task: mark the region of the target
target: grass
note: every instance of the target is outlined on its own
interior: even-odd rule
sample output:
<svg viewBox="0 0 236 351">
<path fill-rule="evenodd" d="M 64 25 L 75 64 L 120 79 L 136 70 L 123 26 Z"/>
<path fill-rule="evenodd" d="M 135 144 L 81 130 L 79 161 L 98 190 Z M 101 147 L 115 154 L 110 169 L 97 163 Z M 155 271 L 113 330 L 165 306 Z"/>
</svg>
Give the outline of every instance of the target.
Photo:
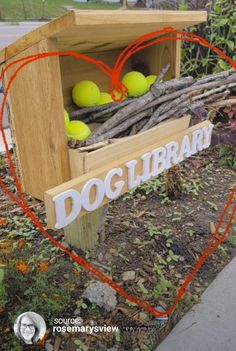
<svg viewBox="0 0 236 351">
<path fill-rule="evenodd" d="M 118 9 L 122 4 L 111 4 L 103 2 L 96 1 L 91 1 L 87 3 L 78 3 L 71 0 L 45 0 L 45 8 L 44 17 L 43 15 L 42 0 L 1 0 L 0 5 L 0 21 L 15 21 L 36 20 L 49 19 L 64 15 L 67 11 L 64 6 L 72 6 L 73 8 L 80 9 Z M 25 8 L 26 18 L 25 18 L 22 2 L 24 2 Z"/>
</svg>

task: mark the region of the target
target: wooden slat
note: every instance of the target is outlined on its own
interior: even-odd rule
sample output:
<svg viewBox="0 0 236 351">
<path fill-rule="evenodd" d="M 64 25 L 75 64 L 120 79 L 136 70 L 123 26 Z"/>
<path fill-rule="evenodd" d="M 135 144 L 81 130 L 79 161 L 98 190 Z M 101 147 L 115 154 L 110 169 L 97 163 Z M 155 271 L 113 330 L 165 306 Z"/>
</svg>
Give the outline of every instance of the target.
<svg viewBox="0 0 236 351">
<path fill-rule="evenodd" d="M 140 36 L 163 29 L 165 27 L 172 27 L 177 30 L 181 30 L 192 24 L 169 20 L 164 23 L 158 18 L 154 21 L 142 23 L 112 23 L 97 24 L 97 28 L 91 25 L 84 25 L 74 26 L 73 28 L 69 29 L 62 34 L 57 36 L 58 40 L 58 47 L 63 51 L 71 50 L 72 49 L 81 53 L 88 53 L 102 51 L 107 51 L 112 49 L 123 48 Z M 203 22 L 206 18 L 205 19 L 200 22 Z"/>
<path fill-rule="evenodd" d="M 98 232 L 102 216 L 103 216 L 104 209 L 102 207 L 97 210 L 82 217 L 78 218 L 69 225 L 64 228 L 64 233 L 66 241 L 75 247 L 85 250 L 91 249 L 97 244 L 98 238 Z M 85 173 L 84 164 L 84 160 L 86 153 L 75 154 L 73 149 L 69 150 L 70 163 L 71 177 L 74 178 Z"/>
<path fill-rule="evenodd" d="M 26 66 L 18 75 L 12 85 L 10 91 L 10 98 L 14 132 L 18 156 L 20 162 L 22 173 L 22 181 L 26 192 L 31 195 L 39 199 L 43 199 L 44 191 L 48 189 L 48 186 L 54 186 L 70 179 L 69 160 L 64 118 L 64 111 L 59 62 L 58 57 L 39 60 Z M 57 50 L 56 44 L 54 39 L 50 39 L 42 42 L 25 51 L 17 56 L 20 58 L 30 55 L 44 52 Z M 9 69 L 7 76 L 8 81 L 11 75 L 16 67 Z"/>
<path fill-rule="evenodd" d="M 6 48 L 0 51 L 0 63 L 16 55 L 44 39 L 54 37 L 58 39 L 58 49 L 63 51 L 70 50 L 75 50 L 81 52 L 90 52 L 94 51 L 105 50 L 124 47 L 131 41 L 139 36 L 162 28 L 171 26 L 176 29 L 180 29 L 206 21 L 207 16 L 207 12 L 203 11 L 178 11 L 138 10 L 81 10 L 77 11 L 72 11 L 38 28 L 27 34 Z"/>
<path fill-rule="evenodd" d="M 142 149 L 154 143 L 161 138 L 164 139 L 172 135 L 174 130 L 177 133 L 188 128 L 190 120 L 190 116 L 186 116 L 179 119 L 165 122 L 144 132 L 120 141 L 114 144 L 109 145 L 105 147 L 89 153 L 85 154 L 85 166 L 86 173 L 94 169 L 101 167 L 103 164 L 111 162 L 115 159 L 119 159 L 127 155 L 127 149 L 129 153 L 133 153 L 137 150 Z M 78 154 L 78 150 L 71 150 L 73 152 Z"/>
<path fill-rule="evenodd" d="M 166 64 L 170 64 L 170 68 L 165 76 L 165 80 L 169 80 L 179 76 L 180 74 L 180 61 L 181 41 L 167 41 L 165 42 L 156 44 L 145 49 L 137 53 L 133 56 L 133 60 L 139 61 L 142 63 L 146 64 L 150 71 L 150 74 L 156 74 L 158 75 L 160 71 Z"/>
<path fill-rule="evenodd" d="M 11 134 L 12 144 L 14 145 L 13 149 L 15 160 L 15 166 L 17 175 L 19 179 L 23 178 L 22 174 L 22 170 L 20 161 L 19 152 L 18 154 L 17 140 L 15 134 L 15 127 L 13 115 L 13 110 L 12 108 L 11 97 L 9 93 L 8 96 L 4 110 L 7 116 L 9 121 Z M 5 74 L 1 83 L 5 91 L 7 84 L 7 79 L 6 74 Z M 3 65 L 0 65 L 0 71 L 2 74 L 3 69 L 5 68 L 5 64 L 1 64 Z M 22 191 L 24 191 L 24 185 L 22 182 Z"/>
<path fill-rule="evenodd" d="M 5 49 L 4 49 L 0 51 L 0 63 L 4 63 L 5 61 Z"/>
<path fill-rule="evenodd" d="M 45 194 L 45 202 L 47 219 L 47 223 L 48 227 L 53 229 L 56 223 L 55 206 L 54 207 L 53 197 L 65 191 L 70 189 L 74 189 L 80 192 L 88 180 L 94 178 L 98 178 L 104 180 L 106 176 L 108 171 L 114 168 L 123 168 L 123 175 L 122 179 L 126 183 L 122 190 L 122 194 L 128 191 L 128 174 L 127 167 L 125 167 L 126 162 L 133 160 L 137 160 L 136 175 L 142 174 L 142 163 L 140 158 L 144 153 L 149 152 L 153 150 L 158 147 L 163 146 L 172 141 L 176 141 L 181 145 L 182 140 L 185 135 L 188 135 L 191 142 L 192 138 L 192 132 L 199 129 L 209 125 L 211 123 L 208 121 L 203 122 L 185 130 L 173 135 L 163 139 L 161 135 L 158 135 L 155 143 L 138 150 L 138 148 L 135 153 L 130 153 L 125 157 L 115 160 L 111 163 L 107 163 L 102 167 L 88 173 L 47 191 Z M 103 206 L 111 200 L 105 197 L 101 205 Z M 82 216 L 88 213 L 83 208 L 78 216 Z M 90 199 L 92 203 L 95 198 L 95 192 L 93 192 Z M 120 180 L 119 177 L 115 177 L 114 181 Z"/>
<path fill-rule="evenodd" d="M 160 23 L 164 26 L 168 23 L 180 23 L 182 27 L 186 27 L 195 23 L 199 23 L 206 20 L 206 11 L 184 11 L 154 10 L 145 9 L 143 10 L 98 10 L 75 10 L 75 24 L 79 26 L 87 25 L 86 26 L 118 24 L 129 24 L 133 25 L 135 24 L 139 24 L 143 25 L 149 23 Z"/>
</svg>

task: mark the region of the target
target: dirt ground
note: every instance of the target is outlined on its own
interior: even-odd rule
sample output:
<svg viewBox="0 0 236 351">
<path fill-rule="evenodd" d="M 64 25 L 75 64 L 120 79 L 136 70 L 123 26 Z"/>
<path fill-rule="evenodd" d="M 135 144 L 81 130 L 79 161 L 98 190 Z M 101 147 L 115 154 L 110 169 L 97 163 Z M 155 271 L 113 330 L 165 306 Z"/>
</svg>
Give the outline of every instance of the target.
<svg viewBox="0 0 236 351">
<path fill-rule="evenodd" d="M 95 249 L 85 252 L 79 249 L 68 247 L 76 253 L 83 256 L 120 285 L 130 295 L 137 296 L 147 301 L 159 310 L 165 311 L 173 305 L 180 286 L 191 272 L 211 239 L 216 225 L 229 197 L 231 190 L 236 183 L 235 170 L 219 166 L 219 149 L 213 148 L 198 154 L 161 176 L 145 184 L 140 188 L 123 196 L 107 206 L 104 231 L 100 233 L 99 243 Z M 137 306 L 133 305 L 122 296 L 117 296 L 117 305 L 110 313 L 82 298 L 82 294 L 87 286 L 96 281 L 90 274 L 76 266 L 77 272 L 71 276 L 71 271 L 75 272 L 75 266 L 70 258 L 50 244 L 15 204 L 0 190 L 0 207 L 2 224 L 0 224 L 0 251 L 1 263 L 8 266 L 23 258 L 35 267 L 39 256 L 53 267 L 60 263 L 62 266 L 55 275 L 48 276 L 48 283 L 56 286 L 59 292 L 65 282 L 71 282 L 69 301 L 60 308 L 60 316 L 67 317 L 80 316 L 87 324 L 92 320 L 99 325 L 119 325 L 120 333 L 98 333 L 93 335 L 51 334 L 51 320 L 59 315 L 48 307 L 45 319 L 48 327 L 46 346 L 25 346 L 16 343 L 12 328 L 12 320 L 21 312 L 28 298 L 26 294 L 23 303 L 21 295 L 8 288 L 8 300 L 0 314 L 0 334 L 2 350 L 77 350 L 146 351 L 154 349 L 193 304 L 199 301 L 201 294 L 227 263 L 236 255 L 236 227 L 234 223 L 224 242 L 204 264 L 188 287 L 187 291 L 165 324 Z M 1 154 L 1 176 L 11 191 L 17 192 L 7 166 L 5 157 Z M 11 277 L 5 276 L 6 284 L 11 286 L 12 279 L 20 285 L 27 278 L 27 284 L 33 285 L 33 278 L 18 270 Z M 45 210 L 42 203 L 27 196 L 30 207 L 44 224 Z M 147 327 L 142 330 L 127 330 L 127 326 L 135 327 L 140 325 Z M 56 237 L 64 242 L 63 232 L 57 232 Z M 43 306 L 35 304 L 39 308 L 36 312 L 43 315 Z M 19 247 L 23 237 L 24 247 Z M 50 272 L 45 269 L 44 278 Z M 224 227 L 229 217 L 225 216 Z M 224 228 L 219 231 L 222 235 Z"/>
</svg>

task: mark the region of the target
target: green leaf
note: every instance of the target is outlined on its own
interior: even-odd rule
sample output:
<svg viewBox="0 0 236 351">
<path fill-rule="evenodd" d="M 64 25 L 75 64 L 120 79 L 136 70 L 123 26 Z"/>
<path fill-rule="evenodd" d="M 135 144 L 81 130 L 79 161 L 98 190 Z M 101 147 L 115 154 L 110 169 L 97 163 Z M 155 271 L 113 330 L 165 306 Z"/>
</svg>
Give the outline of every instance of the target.
<svg viewBox="0 0 236 351">
<path fill-rule="evenodd" d="M 222 70 L 228 70 L 228 64 L 226 63 L 227 62 L 221 59 L 218 61 L 218 64 Z"/>
<path fill-rule="evenodd" d="M 235 43 L 231 40 L 225 40 L 225 42 L 232 51 L 234 50 Z"/>
<path fill-rule="evenodd" d="M 223 18 L 219 19 L 217 22 L 216 20 L 216 25 L 220 27 L 222 27 L 226 25 L 229 21 L 229 19 L 227 18 Z"/>
<path fill-rule="evenodd" d="M 12 347 L 11 346 L 11 351 L 23 351 L 23 347 L 19 344 L 16 345 Z"/>
<path fill-rule="evenodd" d="M 214 11 L 218 14 L 222 13 L 221 12 L 221 5 L 217 3 L 216 4 L 214 8 Z"/>
<path fill-rule="evenodd" d="M 0 268 L 0 284 L 2 284 L 4 277 L 4 269 L 2 268 Z"/>
<path fill-rule="evenodd" d="M 180 4 L 179 7 L 180 12 L 181 11 L 185 11 L 189 10 L 189 8 L 188 4 Z"/>
</svg>

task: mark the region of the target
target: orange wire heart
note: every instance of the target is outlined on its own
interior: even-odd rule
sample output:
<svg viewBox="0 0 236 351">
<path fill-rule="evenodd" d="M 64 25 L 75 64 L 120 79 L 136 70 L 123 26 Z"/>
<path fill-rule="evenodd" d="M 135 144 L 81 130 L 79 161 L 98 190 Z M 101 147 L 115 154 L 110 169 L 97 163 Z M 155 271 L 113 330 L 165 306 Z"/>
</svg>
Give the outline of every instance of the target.
<svg viewBox="0 0 236 351">
<path fill-rule="evenodd" d="M 179 301 L 186 292 L 187 286 L 195 276 L 197 272 L 200 268 L 219 246 L 223 241 L 228 233 L 232 224 L 236 210 L 236 204 L 234 206 L 225 230 L 218 240 L 214 243 L 217 238 L 218 232 L 233 201 L 236 193 L 236 185 L 233 189 L 223 212 L 220 218 L 212 239 L 204 251 L 192 272 L 186 279 L 180 288 L 178 294 L 174 303 L 167 311 L 163 312 L 157 310 L 146 301 L 134 296 L 128 294 L 117 284 L 83 258 L 75 255 L 68 250 L 50 234 L 43 227 L 39 220 L 29 208 L 23 196 L 22 187 L 17 175 L 12 161 L 3 127 L 3 116 L 4 110 L 11 85 L 18 74 L 25 66 L 40 59 L 56 56 L 71 56 L 84 59 L 94 64 L 111 78 L 111 93 L 115 88 L 122 93 L 121 97 L 115 101 L 121 101 L 124 95 L 127 91 L 125 86 L 119 80 L 120 75 L 122 68 L 129 57 L 135 53 L 152 45 L 169 40 L 185 40 L 191 42 L 195 42 L 209 47 L 225 59 L 236 69 L 236 63 L 223 52 L 219 49 L 209 43 L 203 38 L 194 34 L 181 31 L 177 31 L 169 27 L 158 31 L 147 34 L 138 38 L 134 41 L 126 48 L 122 52 L 119 56 L 113 69 L 112 69 L 103 62 L 94 60 L 88 56 L 71 51 L 67 52 L 56 52 L 33 55 L 17 60 L 7 65 L 0 75 L 0 80 L 3 80 L 5 74 L 9 68 L 19 63 L 23 62 L 14 72 L 10 78 L 5 91 L 0 113 L 0 127 L 10 166 L 17 188 L 20 201 L 15 195 L 9 191 L 4 183 L 2 178 L 0 178 L 0 183 L 3 189 L 10 198 L 21 207 L 26 214 L 31 218 L 34 223 L 51 242 L 58 247 L 79 264 L 96 277 L 102 281 L 108 284 L 120 294 L 129 300 L 150 313 L 155 317 L 159 317 L 169 315 L 176 307 Z M 151 39 L 158 35 L 164 34 L 174 34 L 174 37 L 161 37 L 150 42 Z M 141 46 L 146 41 L 148 42 Z"/>
</svg>

